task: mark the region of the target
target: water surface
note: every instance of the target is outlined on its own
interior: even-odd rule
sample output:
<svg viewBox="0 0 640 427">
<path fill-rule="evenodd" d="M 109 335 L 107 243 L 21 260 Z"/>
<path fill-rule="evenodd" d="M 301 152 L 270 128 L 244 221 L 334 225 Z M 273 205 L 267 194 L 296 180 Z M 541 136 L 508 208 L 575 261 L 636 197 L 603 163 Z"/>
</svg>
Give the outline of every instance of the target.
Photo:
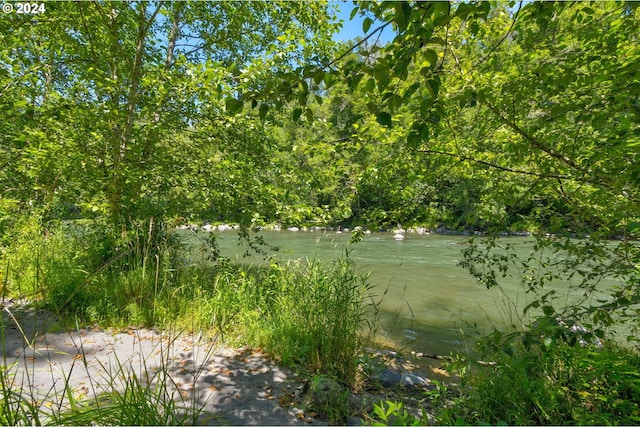
<svg viewBox="0 0 640 427">
<path fill-rule="evenodd" d="M 396 241 L 391 233 L 375 233 L 367 236 L 356 245 L 346 245 L 351 237 L 349 233 L 293 231 L 265 231 L 261 233 L 268 243 L 280 247 L 277 257 L 283 260 L 303 260 L 310 257 L 328 261 L 343 256 L 346 246 L 350 251 L 350 256 L 363 274 L 370 273 L 371 294 L 378 305 L 381 326 L 376 336 L 379 345 L 436 354 L 446 354 L 463 348 L 478 332 L 485 332 L 494 327 L 521 323 L 521 310 L 530 300 L 514 278 L 500 279 L 501 288 L 487 289 L 477 284 L 465 269 L 458 266 L 468 236 L 407 234 L 404 240 Z M 222 255 L 248 263 L 262 263 L 262 257 L 241 257 L 246 248 L 238 246 L 237 234 L 232 231 L 216 232 Z M 532 239 L 527 237 L 508 237 L 509 242 L 523 255 L 531 251 Z M 551 285 L 560 292 L 569 292 L 566 282 Z M 200 239 L 205 233 L 199 232 Z"/>
</svg>

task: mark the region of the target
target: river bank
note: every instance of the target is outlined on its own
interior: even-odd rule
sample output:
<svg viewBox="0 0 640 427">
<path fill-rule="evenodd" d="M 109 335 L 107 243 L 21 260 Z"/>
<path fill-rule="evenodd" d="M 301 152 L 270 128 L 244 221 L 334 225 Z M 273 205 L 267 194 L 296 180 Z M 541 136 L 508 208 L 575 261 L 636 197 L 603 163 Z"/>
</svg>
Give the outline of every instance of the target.
<svg viewBox="0 0 640 427">
<path fill-rule="evenodd" d="M 379 227 L 373 230 L 363 226 L 357 225 L 352 227 L 339 225 L 335 226 L 304 225 L 300 226 L 285 226 L 278 223 L 255 227 L 257 231 L 265 230 L 272 231 L 307 232 L 334 232 L 337 234 L 359 232 L 364 234 L 381 233 L 408 234 L 425 235 L 432 234 L 466 236 L 484 236 L 489 234 L 482 230 L 455 230 L 442 226 L 433 229 L 423 225 L 412 226 L 405 229 L 402 225 L 398 224 L 394 227 Z M 202 225 L 194 223 L 181 224 L 174 227 L 178 230 L 189 230 L 193 232 L 203 231 L 204 232 L 239 230 L 240 225 L 223 223 L 213 224 L 205 221 Z M 533 234 L 528 231 L 501 231 L 495 234 L 502 237 L 513 236 L 524 237 Z"/>
<path fill-rule="evenodd" d="M 100 417 L 107 413 L 112 414 L 119 397 L 136 388 L 148 401 L 149 409 L 158 408 L 154 420 L 204 425 L 326 425 L 329 420 L 320 412 L 323 406 L 348 392 L 342 416 L 344 422 L 356 425 L 370 421 L 373 404 L 395 396 L 405 401 L 411 412 L 418 414 L 429 406 L 418 397 L 432 386 L 430 380 L 409 361 L 394 353 L 370 350 L 367 357 L 371 373 L 360 390 L 346 390 L 334 380 L 323 378 L 307 378 L 277 363 L 258 350 L 246 348 L 233 348 L 197 335 L 143 328 L 129 328 L 121 330 L 104 330 L 98 327 L 67 329 L 62 321 L 49 311 L 35 308 L 26 301 L 3 301 L 3 355 L 7 365 L 2 377 L 3 393 L 11 391 L 32 402 L 30 421 L 56 422 L 78 420 L 100 421 Z M 120 420 L 119 424 L 142 420 Z"/>
</svg>

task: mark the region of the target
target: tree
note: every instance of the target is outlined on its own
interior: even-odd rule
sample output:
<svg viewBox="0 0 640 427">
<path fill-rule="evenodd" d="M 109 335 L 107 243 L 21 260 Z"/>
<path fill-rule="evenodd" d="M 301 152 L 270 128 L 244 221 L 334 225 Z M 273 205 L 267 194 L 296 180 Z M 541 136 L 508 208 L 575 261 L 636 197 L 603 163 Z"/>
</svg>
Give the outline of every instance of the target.
<svg viewBox="0 0 640 427">
<path fill-rule="evenodd" d="M 539 255 L 523 261 L 504 256 L 495 245 L 471 246 L 465 264 L 483 284 L 496 285 L 500 275 L 514 268 L 513 274 L 538 273 L 524 276 L 523 285 L 531 291 L 540 292 L 537 305 L 549 319 L 558 314 L 576 319 L 583 318 L 595 327 L 628 320 L 638 328 L 638 250 L 632 239 L 637 236 L 640 215 L 638 169 L 639 87 L 637 81 L 639 18 L 636 3 L 559 3 L 545 2 L 498 4 L 479 2 L 452 4 L 448 2 L 360 2 L 353 13 L 364 13 L 384 23 L 368 34 L 372 36 L 383 26 L 392 26 L 398 35 L 388 46 L 371 48 L 372 61 L 334 61 L 326 74 L 344 75 L 349 85 L 371 95 L 378 101 L 368 108 L 380 124 L 392 130 L 399 124 L 406 130 L 405 146 L 444 176 L 453 174 L 455 191 L 465 190 L 455 199 L 467 198 L 471 204 L 455 214 L 461 219 L 469 213 L 472 223 L 494 225 L 496 229 L 525 225 L 533 231 L 559 233 L 560 239 L 538 239 L 538 250 L 548 255 L 541 266 Z M 582 290 L 584 298 L 564 307 L 542 288 L 550 280 L 564 280 Z M 596 303 L 592 298 L 602 277 L 620 278 L 621 288 L 608 291 L 608 299 Z M 569 239 L 571 233 L 592 236 L 579 242 Z M 612 245 L 601 239 L 619 236 L 621 243 Z M 372 27 L 372 19 L 367 20 L 365 31 Z M 427 184 L 438 182 L 432 175 Z"/>
<path fill-rule="evenodd" d="M 288 2 L 253 3 L 233 2 L 211 2 L 196 4 L 139 1 L 127 3 L 48 3 L 46 13 L 37 16 L 7 15 L 0 29 L 8 53 L 2 56 L 3 109 L 15 115 L 15 124 L 6 124 L 1 144 L 5 149 L 0 164 L 15 165 L 23 184 L 19 190 L 12 183 L 15 177 L 4 168 L 2 178 L 6 196 L 41 206 L 52 203 L 78 203 L 84 210 L 106 214 L 117 229 L 126 229 L 128 221 L 138 218 L 176 214 L 170 205 L 174 172 L 191 161 L 176 147 L 183 145 L 190 149 L 183 132 L 210 125 L 243 108 L 242 92 L 250 88 L 269 92 L 273 73 L 286 71 L 301 61 L 307 62 L 315 48 L 330 49 L 329 35 L 331 30 L 326 2 L 304 5 Z"/>
</svg>

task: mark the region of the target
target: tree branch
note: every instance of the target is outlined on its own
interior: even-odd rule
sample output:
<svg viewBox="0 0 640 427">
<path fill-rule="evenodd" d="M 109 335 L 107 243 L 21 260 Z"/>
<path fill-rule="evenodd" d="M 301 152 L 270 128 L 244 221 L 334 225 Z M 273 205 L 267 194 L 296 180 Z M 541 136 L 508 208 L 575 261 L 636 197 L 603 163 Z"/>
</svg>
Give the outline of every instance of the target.
<svg viewBox="0 0 640 427">
<path fill-rule="evenodd" d="M 570 176 L 562 174 L 551 174 L 534 172 L 509 168 L 485 161 L 462 155 L 430 149 L 416 150 L 415 151 L 426 154 L 436 154 L 455 158 L 461 161 L 468 161 L 480 164 L 492 168 L 511 173 L 533 176 L 541 178 L 549 178 L 565 180 L 574 178 Z"/>
<path fill-rule="evenodd" d="M 514 15 L 510 28 L 508 30 L 500 40 L 477 62 L 473 65 L 472 69 L 474 69 L 480 65 L 487 60 L 492 53 L 502 44 L 513 30 L 514 27 L 523 4 L 522 0 L 518 4 L 518 8 Z"/>
<path fill-rule="evenodd" d="M 559 160 L 574 169 L 581 172 L 586 176 L 590 175 L 591 171 L 583 168 L 570 158 L 565 155 L 554 150 L 532 136 L 526 132 L 515 123 L 504 116 L 501 111 L 496 108 L 492 103 L 485 99 L 481 99 L 478 101 L 488 107 L 494 114 L 497 117 L 506 125 L 536 148 L 546 153 L 553 158 Z"/>
<path fill-rule="evenodd" d="M 349 48 L 349 49 L 337 58 L 332 61 L 324 67 L 325 69 L 330 68 L 334 64 L 338 62 L 355 50 L 358 47 L 363 44 L 375 34 L 379 31 L 381 33 L 383 29 L 387 27 L 394 20 L 390 20 L 385 23 L 374 30 L 372 32 L 357 43 Z"/>
</svg>

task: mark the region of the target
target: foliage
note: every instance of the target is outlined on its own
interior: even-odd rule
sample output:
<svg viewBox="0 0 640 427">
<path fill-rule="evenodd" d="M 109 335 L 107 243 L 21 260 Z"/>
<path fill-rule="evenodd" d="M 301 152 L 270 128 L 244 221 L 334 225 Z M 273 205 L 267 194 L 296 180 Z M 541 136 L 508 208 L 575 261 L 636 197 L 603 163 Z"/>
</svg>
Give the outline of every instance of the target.
<svg viewBox="0 0 640 427">
<path fill-rule="evenodd" d="M 52 228 L 47 238 L 34 238 L 35 231 L 25 226 L 25 236 L 8 249 L 4 262 L 8 273 L 5 282 L 5 294 L 20 297 L 29 296 L 43 306 L 81 322 L 118 326 L 130 325 L 176 327 L 190 331 L 205 331 L 211 334 L 220 334 L 232 342 L 259 347 L 291 366 L 299 366 L 311 372 L 334 375 L 348 384 L 355 381 L 357 360 L 368 311 L 364 304 L 367 287 L 364 277 L 358 274 L 348 256 L 327 267 L 316 261 L 308 261 L 306 265 L 281 265 L 274 260 L 266 267 L 244 268 L 219 257 L 211 264 L 210 250 L 203 251 L 201 259 L 192 265 L 192 255 L 173 236 L 151 222 L 114 241 L 109 229 L 77 224 Z"/>
<path fill-rule="evenodd" d="M 41 424 L 40 415 L 37 407 L 29 397 L 24 395 L 12 387 L 13 383 L 11 376 L 14 365 L 2 365 L 0 368 L 0 422 L 4 425 L 20 425 Z M 4 333 L 2 341 L 4 344 Z"/>
<path fill-rule="evenodd" d="M 268 314 L 266 323 L 256 338 L 260 347 L 279 355 L 285 364 L 305 366 L 310 372 L 332 374 L 348 385 L 354 383 L 357 370 L 357 356 L 361 349 L 361 335 L 367 315 L 364 305 L 366 285 L 362 277 L 355 273 L 353 263 L 346 257 L 331 266 L 322 266 L 318 261 L 309 261 L 304 269 L 294 268 L 285 273 L 284 280 L 280 279 L 284 284 L 277 294 L 277 299 L 272 311 Z M 271 273 L 282 274 L 276 270 Z"/>
<path fill-rule="evenodd" d="M 172 305 L 166 307 L 186 321 L 189 328 L 213 328 L 229 341 L 260 348 L 276 357 L 286 365 L 302 368 L 309 372 L 334 376 L 347 384 L 354 383 L 357 370 L 357 359 L 367 318 L 367 308 L 364 304 L 367 287 L 363 277 L 357 274 L 351 261 L 346 257 L 327 267 L 316 261 L 309 261 L 304 265 L 281 265 L 272 259 L 268 267 L 245 269 L 221 259 L 212 269 L 206 268 L 185 271 L 180 286 L 171 296 Z"/>
<path fill-rule="evenodd" d="M 5 189 L 3 197 L 44 208 L 47 214 L 64 213 L 64 209 L 80 210 L 84 216 L 107 215 L 115 228 L 128 228 L 128 221 L 182 214 L 181 192 L 196 192 L 196 174 L 187 174 L 187 186 L 180 186 L 180 170 L 190 170 L 194 145 L 206 142 L 184 136 L 184 129 L 195 131 L 211 120 L 216 122 L 238 112 L 243 106 L 240 93 L 252 87 L 271 92 L 272 76 L 331 48 L 327 34 L 332 28 L 326 3 L 304 5 L 288 2 L 254 3 L 214 3 L 194 5 L 142 1 L 129 3 L 52 3 L 41 16 L 9 14 L 0 26 L 6 53 L 0 58 L 3 101 L 0 108 L 11 113 L 15 120 L 3 122 L 0 181 Z"/>
<path fill-rule="evenodd" d="M 465 378 L 461 396 L 443 407 L 438 416 L 439 422 L 446 424 L 560 425 L 586 425 L 637 424 L 640 419 L 640 378 L 638 374 L 639 355 L 615 347 L 573 346 L 562 344 L 551 347 L 524 348 L 522 344 L 509 347 L 511 351 L 507 352 L 492 346 L 486 348 L 481 357 L 494 363 L 474 364 Z"/>
<path fill-rule="evenodd" d="M 8 273 L 3 284 L 5 294 L 34 300 L 58 314 L 72 314 L 87 322 L 109 322 L 129 324 L 151 325 L 155 324 L 155 298 L 164 288 L 175 285 L 175 269 L 181 261 L 179 256 L 180 244 L 160 226 L 155 225 L 153 220 L 126 234 L 116 235 L 108 225 L 97 223 L 50 224 L 43 237 L 41 225 L 34 217 L 28 217 L 18 231 L 18 239 L 8 248 L 2 260 L 3 270 Z"/>
<path fill-rule="evenodd" d="M 219 258 L 215 264 L 183 269 L 189 261 L 167 229 L 168 219 L 241 222 L 243 232 L 270 222 L 291 225 L 330 223 L 377 226 L 400 223 L 488 231 L 534 231 L 537 246 L 532 254 L 520 258 L 504 240 L 476 240 L 464 250 L 462 264 L 483 286 L 498 286 L 505 275 L 518 277 L 531 300 L 522 313 L 534 319 L 526 325 L 519 360 L 535 359 L 554 372 L 564 356 L 588 357 L 564 345 L 606 337 L 626 329 L 626 339 L 637 342 L 640 315 L 638 232 L 640 228 L 640 95 L 637 74 L 640 61 L 638 5 L 632 2 L 356 2 L 351 16 L 363 15 L 363 38 L 344 46 L 333 43 L 330 34 L 338 27 L 329 4 L 285 2 L 212 2 L 192 4 L 136 1 L 96 3 L 51 2 L 43 15 L 7 14 L 0 23 L 4 51 L 0 52 L 0 110 L 12 119 L 0 122 L 0 257 L 3 292 L 38 298 L 57 311 L 75 314 L 86 320 L 144 324 L 175 322 L 176 311 L 195 328 L 214 327 L 271 350 L 286 362 L 304 364 L 308 369 L 349 379 L 363 313 L 361 281 L 346 262 L 329 271 L 312 261 L 303 267 L 285 267 L 273 262 L 265 269 L 241 269 Z M 522 361 L 512 374 L 524 382 L 532 369 Z M 384 28 L 394 31 L 394 39 L 384 46 L 375 41 Z M 602 288 L 604 278 L 620 281 L 617 289 Z M 568 300 L 553 287 L 564 286 L 573 295 Z M 572 414 L 588 423 L 598 418 Z"/>
<path fill-rule="evenodd" d="M 411 426 L 428 425 L 428 419 L 425 412 L 422 414 L 422 418 L 418 418 L 408 413 L 402 402 L 396 402 L 387 400 L 386 402 L 381 402 L 373 405 L 373 416 L 375 421 L 370 424 L 374 426 Z"/>
<path fill-rule="evenodd" d="M 636 181 L 637 86 L 631 77 L 637 57 L 637 8 L 632 4 L 587 3 L 511 5 L 485 3 L 409 2 L 357 3 L 352 13 L 365 15 L 364 39 L 339 47 L 345 53 L 338 56 L 329 34 L 336 28 L 330 8 L 320 2 L 306 8 L 294 3 L 188 5 L 135 2 L 128 4 L 54 4 L 40 17 L 10 14 L 0 28 L 8 49 L 2 57 L 3 107 L 15 120 L 3 122 L 0 180 L 4 190 L 0 212 L 0 227 L 10 222 L 10 212 L 35 204 L 51 219 L 106 216 L 127 229 L 129 221 L 174 217 L 254 223 L 360 222 L 372 226 L 399 223 L 481 229 L 589 229 L 605 225 L 612 234 L 635 222 Z M 393 29 L 397 36 L 386 47 L 373 42 L 383 27 Z M 297 19 L 287 23 L 280 17 L 292 15 Z"/>
<path fill-rule="evenodd" d="M 349 86 L 371 100 L 365 107 L 381 126 L 375 133 L 377 139 L 396 132 L 395 141 L 403 141 L 403 147 L 421 158 L 430 171 L 421 179 L 441 192 L 453 193 L 453 197 L 430 195 L 425 201 L 445 207 L 450 215 L 437 218 L 450 226 L 505 229 L 527 225 L 554 231 L 561 229 L 582 230 L 605 227 L 611 235 L 620 232 L 637 214 L 638 205 L 636 171 L 637 85 L 628 77 L 637 58 L 637 8 L 634 4 L 602 3 L 531 3 L 508 8 L 503 4 L 430 2 L 377 3 L 361 2 L 353 11 L 373 16 L 396 29 L 397 37 L 386 46 L 361 47 L 360 58 L 344 55 L 337 72 Z M 367 36 L 375 37 L 378 28 Z"/>
<path fill-rule="evenodd" d="M 638 246 L 634 242 L 626 241 L 611 242 L 595 238 L 573 239 L 567 236 L 537 236 L 533 250 L 526 258 L 519 257 L 513 245 L 496 238 L 474 240 L 464 249 L 462 265 L 482 284 L 488 288 L 499 286 L 501 279 L 508 276 L 519 279 L 522 287 L 530 297 L 530 303 L 522 309 L 524 315 L 531 314 L 537 324 L 546 324 L 556 329 L 547 331 L 547 339 L 561 340 L 585 338 L 592 341 L 595 337 L 604 338 L 606 333 L 623 338 L 637 347 L 639 325 L 638 288 Z M 565 336 L 566 328 L 580 324 L 579 332 L 570 337 Z M 603 285 L 603 279 L 616 279 L 619 284 L 612 287 Z M 563 327 L 558 326 L 558 322 L 564 323 Z"/>
</svg>

